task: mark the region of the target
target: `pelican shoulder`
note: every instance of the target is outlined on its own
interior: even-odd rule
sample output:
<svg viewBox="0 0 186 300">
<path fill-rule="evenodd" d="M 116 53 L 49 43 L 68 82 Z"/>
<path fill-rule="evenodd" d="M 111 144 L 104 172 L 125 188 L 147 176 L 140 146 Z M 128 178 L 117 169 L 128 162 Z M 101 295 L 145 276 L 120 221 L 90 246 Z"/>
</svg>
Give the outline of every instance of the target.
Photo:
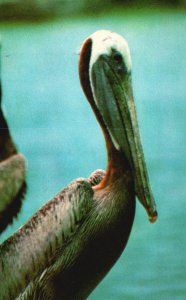
<svg viewBox="0 0 186 300">
<path fill-rule="evenodd" d="M 2 295 L 6 295 L 4 299 L 12 299 L 19 296 L 24 298 L 27 294 L 35 295 L 38 288 L 38 293 L 45 289 L 43 280 L 49 279 L 52 274 L 58 273 L 58 269 L 63 270 L 63 266 L 71 264 L 78 254 L 78 249 L 73 246 L 76 242 L 79 230 L 82 226 L 83 222 L 87 219 L 93 205 L 93 196 L 94 192 L 90 182 L 84 178 L 79 178 L 66 187 L 52 199 L 48 202 L 22 227 L 12 236 L 3 243 L 0 247 L 1 274 L 2 278 L 6 278 L 6 280 L 0 280 L 0 288 Z M 93 174 L 90 181 L 96 178 L 97 182 L 102 178 L 99 172 Z M 12 274 L 11 269 L 18 270 Z M 10 297 L 6 296 L 9 289 Z"/>
</svg>

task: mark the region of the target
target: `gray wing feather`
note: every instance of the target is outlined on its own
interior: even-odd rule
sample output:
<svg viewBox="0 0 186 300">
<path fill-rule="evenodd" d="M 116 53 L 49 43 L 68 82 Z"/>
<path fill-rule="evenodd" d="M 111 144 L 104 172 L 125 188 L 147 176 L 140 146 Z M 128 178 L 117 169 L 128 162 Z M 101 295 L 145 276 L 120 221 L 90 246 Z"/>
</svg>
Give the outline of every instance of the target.
<svg viewBox="0 0 186 300">
<path fill-rule="evenodd" d="M 59 255 L 62 256 L 65 245 L 69 244 L 83 222 L 86 218 L 93 204 L 93 191 L 90 184 L 87 180 L 79 179 L 69 185 L 44 206 L 21 228 L 12 236 L 0 246 L 0 260 L 2 268 L 0 278 L 0 290 L 5 299 L 13 299 L 24 293 L 25 288 L 30 295 L 30 282 L 37 281 L 43 272 L 59 259 Z M 9 297 L 7 292 L 9 289 L 10 293 Z M 12 273 L 12 269 L 14 269 L 13 275 Z"/>
<path fill-rule="evenodd" d="M 0 162 L 0 233 L 10 224 L 12 223 L 13 218 L 17 215 L 21 208 L 22 202 L 26 192 L 26 183 L 25 181 L 26 165 L 24 156 L 20 154 L 15 154 L 10 157 Z"/>
<path fill-rule="evenodd" d="M 5 210 L 7 206 L 11 204 L 11 201 L 15 198 L 19 191 L 25 179 L 25 171 L 26 169 L 24 156 L 20 154 L 16 154 L 5 160 L 0 163 L 0 214 Z"/>
</svg>

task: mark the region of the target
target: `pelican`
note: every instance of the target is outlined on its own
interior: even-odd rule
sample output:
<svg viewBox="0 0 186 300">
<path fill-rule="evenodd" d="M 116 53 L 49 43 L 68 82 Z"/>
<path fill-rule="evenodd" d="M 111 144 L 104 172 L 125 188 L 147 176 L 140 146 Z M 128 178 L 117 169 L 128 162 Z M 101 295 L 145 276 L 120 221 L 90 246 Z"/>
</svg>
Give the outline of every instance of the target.
<svg viewBox="0 0 186 300">
<path fill-rule="evenodd" d="M 150 221 L 154 222 L 157 218 L 157 211 L 150 187 L 139 134 L 132 92 L 131 75 L 131 59 L 128 45 L 124 38 L 117 34 L 106 30 L 102 30 L 94 33 L 85 40 L 80 51 L 79 70 L 80 81 L 84 92 L 95 114 L 104 134 L 108 155 L 108 165 L 106 171 L 97 170 L 87 179 L 80 178 L 72 182 L 39 210 L 33 216 L 27 223 L 1 245 L 0 264 L 1 269 L 0 274 L 0 283 L 1 299 L 50 299 L 80 300 L 85 299 L 105 276 L 121 254 L 125 247 L 132 227 L 135 211 L 135 195 L 146 209 Z"/>
<path fill-rule="evenodd" d="M 2 95 L 1 78 L 0 81 L 0 233 L 11 223 L 13 219 L 18 213 L 21 207 L 23 197 L 24 197 L 26 189 L 25 176 L 25 171 L 26 167 L 25 163 L 25 159 L 23 155 L 17 152 L 17 150 L 10 133 L 7 122 L 4 116 L 2 108 Z M 1 51 L 1 44 L 0 46 L 0 53 Z"/>
</svg>

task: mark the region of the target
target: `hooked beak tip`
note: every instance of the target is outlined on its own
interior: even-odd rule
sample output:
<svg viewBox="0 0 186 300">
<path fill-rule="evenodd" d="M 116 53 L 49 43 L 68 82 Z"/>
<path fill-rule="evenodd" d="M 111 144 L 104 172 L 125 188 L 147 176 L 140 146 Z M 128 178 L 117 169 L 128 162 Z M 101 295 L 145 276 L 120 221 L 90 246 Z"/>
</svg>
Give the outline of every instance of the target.
<svg viewBox="0 0 186 300">
<path fill-rule="evenodd" d="M 158 217 L 158 214 L 156 210 L 155 211 L 151 212 L 153 211 L 147 211 L 148 215 L 148 220 L 149 218 L 150 223 L 155 223 Z"/>
</svg>

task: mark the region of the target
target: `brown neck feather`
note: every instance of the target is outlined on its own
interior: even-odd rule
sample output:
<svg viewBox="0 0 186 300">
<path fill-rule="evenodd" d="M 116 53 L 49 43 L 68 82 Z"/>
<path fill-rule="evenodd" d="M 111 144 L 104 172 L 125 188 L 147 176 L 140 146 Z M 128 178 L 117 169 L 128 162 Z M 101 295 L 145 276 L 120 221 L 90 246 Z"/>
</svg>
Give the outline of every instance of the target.
<svg viewBox="0 0 186 300">
<path fill-rule="evenodd" d="M 94 100 L 91 88 L 89 73 L 89 66 L 92 46 L 92 42 L 91 38 L 90 38 L 85 41 L 83 46 L 81 50 L 79 64 L 79 75 L 82 88 L 92 108 L 101 127 L 105 138 L 107 148 L 108 158 L 108 164 L 107 168 L 106 175 L 100 186 L 102 187 L 106 185 L 112 180 L 116 177 L 120 176 L 121 174 L 121 170 L 123 174 L 123 172 L 127 172 L 130 170 L 129 165 L 123 153 L 115 149 L 100 112 L 97 107 Z"/>
</svg>

